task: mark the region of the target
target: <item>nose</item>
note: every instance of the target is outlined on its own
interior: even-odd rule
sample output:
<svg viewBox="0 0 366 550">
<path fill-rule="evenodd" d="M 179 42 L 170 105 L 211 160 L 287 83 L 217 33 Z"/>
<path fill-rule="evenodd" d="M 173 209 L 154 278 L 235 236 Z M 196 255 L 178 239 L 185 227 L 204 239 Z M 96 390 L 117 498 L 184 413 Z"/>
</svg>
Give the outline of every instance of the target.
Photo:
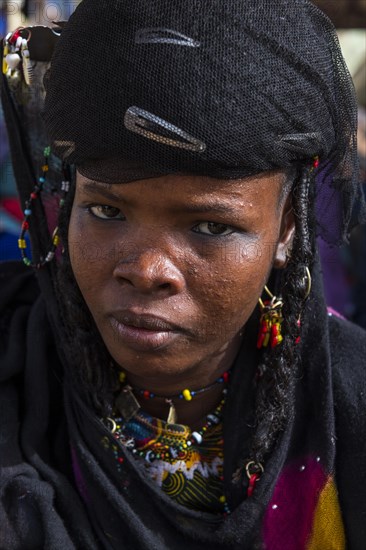
<svg viewBox="0 0 366 550">
<path fill-rule="evenodd" d="M 167 254 L 158 249 L 150 247 L 139 253 L 136 251 L 123 257 L 118 263 L 114 269 L 113 276 L 122 284 L 127 284 L 131 285 L 139 292 L 148 294 L 155 293 L 170 295 L 179 294 L 185 287 L 185 282 L 184 275 Z"/>
</svg>

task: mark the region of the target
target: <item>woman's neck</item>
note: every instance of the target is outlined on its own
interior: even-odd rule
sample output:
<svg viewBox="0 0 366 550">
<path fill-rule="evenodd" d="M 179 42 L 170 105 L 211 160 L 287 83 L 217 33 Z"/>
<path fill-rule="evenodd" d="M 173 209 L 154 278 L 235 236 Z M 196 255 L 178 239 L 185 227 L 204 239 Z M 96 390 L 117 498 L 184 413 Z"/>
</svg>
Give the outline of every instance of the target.
<svg viewBox="0 0 366 550">
<path fill-rule="evenodd" d="M 227 384 L 227 380 L 218 382 L 222 375 L 230 369 L 233 364 L 239 349 L 242 335 L 238 335 L 235 345 L 231 345 L 229 349 L 223 350 L 222 354 L 197 366 L 186 376 L 173 377 L 148 379 L 142 379 L 135 375 L 127 374 L 125 383 L 131 386 L 134 394 L 142 409 L 149 414 L 167 421 L 171 406 L 168 401 L 173 403 L 178 423 L 187 425 L 194 429 L 198 428 L 205 422 L 205 417 L 217 407 L 223 397 L 223 391 Z M 191 391 L 200 390 L 189 402 L 184 398 L 177 396 L 187 389 Z M 144 389 L 146 394 L 150 392 L 154 394 L 152 398 L 143 396 Z"/>
<path fill-rule="evenodd" d="M 186 425 L 193 429 L 199 428 L 205 420 L 206 416 L 218 406 L 223 397 L 223 391 L 227 384 L 227 377 L 222 381 L 223 374 L 229 371 L 233 364 L 238 353 L 242 339 L 242 331 L 240 331 L 227 347 L 213 357 L 208 357 L 200 363 L 191 367 L 188 371 L 174 375 L 156 376 L 149 378 L 140 377 L 136 374 L 126 372 L 126 377 L 124 383 L 132 387 L 133 393 L 143 410 L 152 416 L 167 421 L 171 410 L 170 400 L 175 410 L 177 423 Z M 197 392 L 190 401 L 179 395 L 186 389 Z M 150 398 L 149 393 L 155 394 Z"/>
</svg>

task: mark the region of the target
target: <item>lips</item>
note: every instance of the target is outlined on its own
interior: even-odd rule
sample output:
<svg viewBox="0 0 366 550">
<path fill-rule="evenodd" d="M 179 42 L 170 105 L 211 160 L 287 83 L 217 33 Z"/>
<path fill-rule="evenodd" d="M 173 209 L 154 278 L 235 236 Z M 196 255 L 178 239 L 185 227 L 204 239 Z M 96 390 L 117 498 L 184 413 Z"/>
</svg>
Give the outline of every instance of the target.
<svg viewBox="0 0 366 550">
<path fill-rule="evenodd" d="M 179 336 L 184 330 L 175 324 L 161 317 L 151 314 L 143 313 L 139 314 L 130 311 L 114 312 L 110 317 L 111 327 L 118 335 L 121 342 L 139 351 L 158 349 L 167 345 Z"/>
<path fill-rule="evenodd" d="M 145 329 L 152 331 L 169 331 L 180 330 L 178 326 L 160 317 L 153 315 L 145 314 L 138 314 L 130 312 L 123 313 L 113 314 L 116 320 L 128 326 Z"/>
</svg>

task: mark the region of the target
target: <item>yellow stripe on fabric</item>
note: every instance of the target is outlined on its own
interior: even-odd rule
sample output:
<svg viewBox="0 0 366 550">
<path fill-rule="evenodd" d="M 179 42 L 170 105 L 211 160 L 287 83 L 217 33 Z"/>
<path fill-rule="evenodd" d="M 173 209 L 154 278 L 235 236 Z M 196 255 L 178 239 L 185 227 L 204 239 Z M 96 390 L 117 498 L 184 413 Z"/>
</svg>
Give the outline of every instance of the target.
<svg viewBox="0 0 366 550">
<path fill-rule="evenodd" d="M 338 497 L 335 484 L 333 480 L 329 479 L 320 494 L 318 502 L 315 511 L 314 516 L 312 533 L 309 542 L 307 546 L 307 550 L 345 550 L 346 548 L 344 529 L 341 514 Z"/>
</svg>

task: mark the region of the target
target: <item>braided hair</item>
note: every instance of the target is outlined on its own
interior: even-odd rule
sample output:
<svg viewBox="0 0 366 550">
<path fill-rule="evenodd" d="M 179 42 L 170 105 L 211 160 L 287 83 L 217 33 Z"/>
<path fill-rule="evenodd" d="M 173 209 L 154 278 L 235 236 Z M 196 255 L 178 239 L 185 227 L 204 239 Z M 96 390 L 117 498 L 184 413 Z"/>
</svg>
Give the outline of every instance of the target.
<svg viewBox="0 0 366 550">
<path fill-rule="evenodd" d="M 73 382 L 79 387 L 84 399 L 104 415 L 110 415 L 112 407 L 112 395 L 115 390 L 118 377 L 118 368 L 109 354 L 78 286 L 71 267 L 70 250 L 68 240 L 68 228 L 75 192 L 75 182 L 71 186 L 64 205 L 60 212 L 59 227 L 59 232 L 64 248 L 62 261 L 58 270 L 55 282 L 55 293 L 58 298 L 58 305 L 65 338 L 65 349 L 66 355 L 72 363 L 69 373 Z"/>
<path fill-rule="evenodd" d="M 272 447 L 278 434 L 283 429 L 285 418 L 291 418 L 294 412 L 294 397 L 295 385 L 299 364 L 299 351 L 296 343 L 300 333 L 299 323 L 305 303 L 307 286 L 306 267 L 311 271 L 314 260 L 315 248 L 315 226 L 314 203 L 315 177 L 312 168 L 306 167 L 298 170 L 291 192 L 292 206 L 295 223 L 295 230 L 292 251 L 282 277 L 280 292 L 283 302 L 283 318 L 282 329 L 283 339 L 280 345 L 263 353 L 262 361 L 258 368 L 259 380 L 257 389 L 255 411 L 256 429 L 252 444 L 252 456 L 256 462 L 262 462 Z"/>
</svg>

